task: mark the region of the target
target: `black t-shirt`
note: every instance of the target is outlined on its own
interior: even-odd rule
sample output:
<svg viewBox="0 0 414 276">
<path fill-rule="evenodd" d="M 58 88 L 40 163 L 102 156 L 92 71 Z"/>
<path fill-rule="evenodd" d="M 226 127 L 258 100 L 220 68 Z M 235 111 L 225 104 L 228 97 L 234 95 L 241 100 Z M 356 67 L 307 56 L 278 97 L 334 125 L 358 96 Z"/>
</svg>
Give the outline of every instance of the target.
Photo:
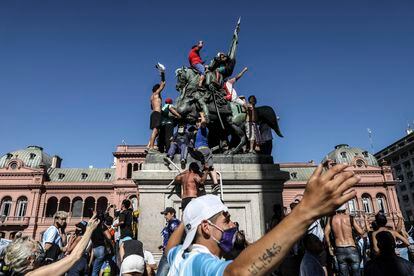
<svg viewBox="0 0 414 276">
<path fill-rule="evenodd" d="M 125 254 L 124 255 L 124 259 L 129 256 L 132 255 L 138 255 L 144 258 L 143 244 L 141 241 L 137 240 L 128 240 L 123 242 L 124 250 Z"/>
<path fill-rule="evenodd" d="M 128 236 L 132 238 L 133 234 L 132 229 L 132 224 L 133 220 L 132 211 L 128 209 L 129 210 L 126 210 L 122 211 L 119 217 L 119 221 L 124 223 L 120 225 L 120 238 L 122 239 Z"/>
<path fill-rule="evenodd" d="M 100 224 L 98 226 L 93 232 L 91 236 L 91 239 L 93 248 L 95 248 L 99 246 L 105 246 L 105 241 L 104 230 L 106 230 L 102 227 L 106 227 L 104 225 Z"/>
</svg>

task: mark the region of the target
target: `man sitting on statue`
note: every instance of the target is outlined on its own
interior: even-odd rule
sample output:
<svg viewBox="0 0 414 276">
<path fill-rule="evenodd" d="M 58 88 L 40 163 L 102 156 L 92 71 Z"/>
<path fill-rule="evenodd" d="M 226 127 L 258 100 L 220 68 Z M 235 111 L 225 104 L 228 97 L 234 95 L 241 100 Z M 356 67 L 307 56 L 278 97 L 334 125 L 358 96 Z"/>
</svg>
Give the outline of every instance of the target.
<svg viewBox="0 0 414 276">
<path fill-rule="evenodd" d="M 178 126 L 177 131 L 173 136 L 171 142 L 170 147 L 167 154 L 167 158 L 172 159 L 173 159 L 174 155 L 178 152 L 180 153 L 180 161 L 182 166 L 185 166 L 187 160 L 188 150 L 188 146 L 189 146 L 191 142 L 190 133 L 187 132 L 185 124 L 182 124 Z"/>
<path fill-rule="evenodd" d="M 194 146 L 196 153 L 200 153 L 195 155 L 201 162 L 203 166 L 208 168 L 210 176 L 213 182 L 212 189 L 214 193 L 218 191 L 219 187 L 217 178 L 217 174 L 214 168 L 213 163 L 213 155 L 210 148 L 209 149 L 208 138 L 209 130 L 208 130 L 205 116 L 203 112 L 200 112 L 200 118 L 198 119 L 196 124 L 197 132 L 195 135 Z"/>
<path fill-rule="evenodd" d="M 198 86 L 201 87 L 205 78 L 205 68 L 202 60 L 199 53 L 203 46 L 203 41 L 199 41 L 198 44 L 193 46 L 190 51 L 188 56 L 189 62 L 191 67 L 197 70 L 197 71 L 200 75 L 199 83 Z"/>
</svg>

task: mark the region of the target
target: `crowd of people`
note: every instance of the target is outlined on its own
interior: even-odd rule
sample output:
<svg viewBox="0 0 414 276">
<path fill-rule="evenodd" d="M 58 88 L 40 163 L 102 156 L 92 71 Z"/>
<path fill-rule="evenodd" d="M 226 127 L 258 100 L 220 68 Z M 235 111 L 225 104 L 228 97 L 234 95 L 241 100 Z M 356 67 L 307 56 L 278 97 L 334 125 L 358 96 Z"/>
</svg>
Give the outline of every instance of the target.
<svg viewBox="0 0 414 276">
<path fill-rule="evenodd" d="M 183 216 L 177 219 L 175 208 L 169 207 L 162 211 L 166 224 L 161 233 L 163 241 L 159 248 L 163 253 L 158 265 L 154 260 L 152 253 L 144 249 L 146 241 L 137 239 L 136 217 L 129 200 L 123 200 L 121 210 L 112 210 L 110 205 L 105 213 L 95 214 L 88 222 L 81 221 L 75 225 L 75 231 L 66 232 L 67 212 L 59 211 L 55 214 L 53 224 L 42 235 L 39 242 L 30 237 L 19 235 L 1 251 L 1 274 L 6 275 L 90 275 L 94 276 L 125 275 L 276 275 L 284 276 L 370 275 L 414 275 L 412 248 L 414 242 L 405 229 L 402 218 L 399 214 L 395 229 L 389 228 L 386 214 L 379 212 L 372 221 L 365 215 L 360 220 L 346 212 L 345 204 L 356 195 L 351 187 L 361 180 L 350 171 L 344 171 L 348 166 L 341 163 L 324 172 L 321 164 L 308 181 L 302 200 L 297 200 L 290 205 L 291 212 L 287 214 L 279 206 L 275 206 L 271 223 L 266 234 L 255 243 L 249 244 L 242 229 L 232 219 L 228 208 L 217 195 L 196 194 L 188 200 L 183 201 Z M 203 182 L 208 174 L 196 175 L 199 169 L 193 164 L 188 172 L 179 178 L 190 178 L 197 182 Z"/>
</svg>

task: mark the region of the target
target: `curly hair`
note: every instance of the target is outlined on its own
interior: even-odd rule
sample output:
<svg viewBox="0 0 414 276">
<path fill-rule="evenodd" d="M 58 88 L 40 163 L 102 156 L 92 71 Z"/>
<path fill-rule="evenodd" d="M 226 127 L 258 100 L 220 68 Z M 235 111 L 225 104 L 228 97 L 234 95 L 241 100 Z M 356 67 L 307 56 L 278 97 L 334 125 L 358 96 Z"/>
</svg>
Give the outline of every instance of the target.
<svg viewBox="0 0 414 276">
<path fill-rule="evenodd" d="M 14 272 L 19 273 L 24 273 L 34 269 L 32 264 L 31 257 L 33 256 L 34 250 L 38 245 L 35 240 L 28 236 L 24 236 L 13 241 L 6 249 L 4 257 L 5 262 Z"/>
</svg>

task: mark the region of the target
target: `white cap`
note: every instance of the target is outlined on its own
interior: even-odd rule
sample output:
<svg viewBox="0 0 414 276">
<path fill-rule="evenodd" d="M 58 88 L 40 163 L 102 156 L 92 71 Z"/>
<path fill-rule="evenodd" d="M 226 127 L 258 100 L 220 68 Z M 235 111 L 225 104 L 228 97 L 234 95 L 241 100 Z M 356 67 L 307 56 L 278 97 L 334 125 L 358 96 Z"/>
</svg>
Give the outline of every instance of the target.
<svg viewBox="0 0 414 276">
<path fill-rule="evenodd" d="M 214 195 L 204 195 L 193 200 L 187 205 L 184 211 L 183 216 L 183 222 L 185 227 L 186 233 L 186 237 L 184 241 L 182 249 L 184 250 L 188 248 L 192 243 L 196 234 L 198 226 L 200 225 L 202 221 L 206 220 L 223 211 L 228 211 L 228 208 L 224 205 L 219 197 Z"/>
<path fill-rule="evenodd" d="M 134 272 L 143 273 L 145 269 L 145 264 L 144 259 L 142 256 L 133 254 L 128 256 L 122 261 L 121 268 L 121 274 Z"/>
</svg>

